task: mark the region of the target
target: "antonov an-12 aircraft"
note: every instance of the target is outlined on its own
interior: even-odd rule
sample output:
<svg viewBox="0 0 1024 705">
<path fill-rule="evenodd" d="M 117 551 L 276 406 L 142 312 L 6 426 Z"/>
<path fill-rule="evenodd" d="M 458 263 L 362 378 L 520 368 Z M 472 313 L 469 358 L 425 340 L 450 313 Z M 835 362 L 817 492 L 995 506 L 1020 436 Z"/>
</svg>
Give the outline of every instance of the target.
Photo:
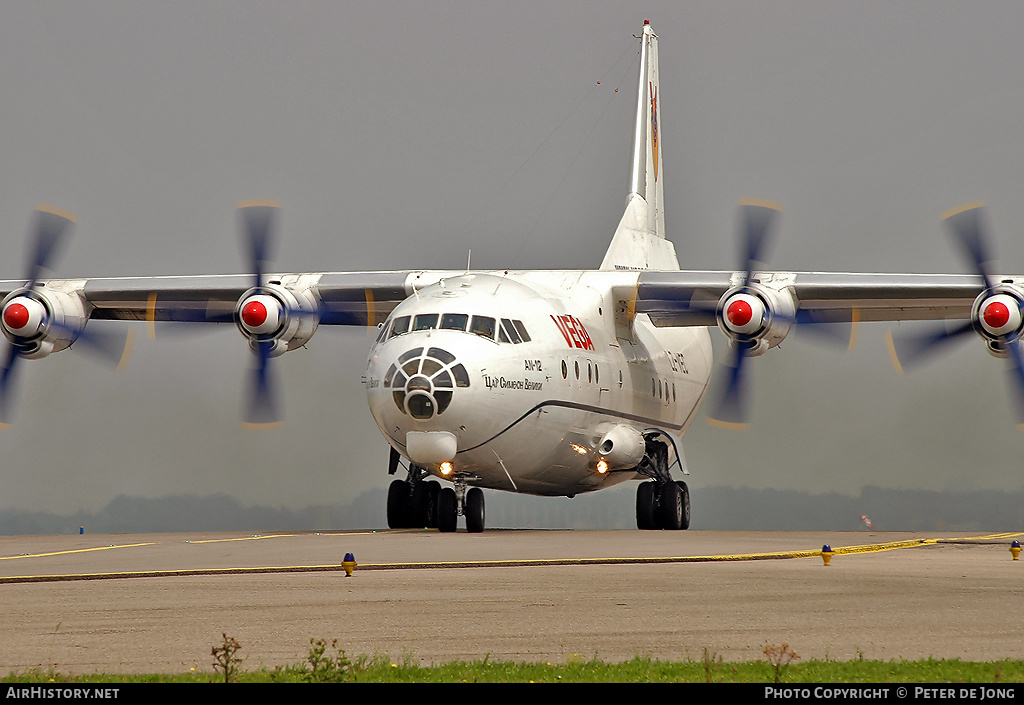
<svg viewBox="0 0 1024 705">
<path fill-rule="evenodd" d="M 983 211 L 977 203 L 950 212 L 946 221 L 975 266 L 975 275 L 765 272 L 759 262 L 779 208 L 760 200 L 740 203 L 740 220 L 746 255 L 736 271 L 682 271 L 665 227 L 658 40 L 646 20 L 642 32 L 635 122 L 626 208 L 598 270 L 544 271 L 391 271 L 276 274 L 267 272 L 277 206 L 269 201 L 240 203 L 240 223 L 250 251 L 251 273 L 240 275 L 49 280 L 44 274 L 73 219 L 56 208 L 37 208 L 31 255 L 24 280 L 0 282 L 5 349 L 0 372 L 0 422 L 11 422 L 13 384 L 20 361 L 39 359 L 77 344 L 119 356 L 124 343 L 86 329 L 91 319 L 235 324 L 256 357 L 245 421 L 254 426 L 280 423 L 271 359 L 308 343 L 321 325 L 375 326 L 379 332 L 369 352 L 364 379 L 370 410 L 390 449 L 387 514 L 390 527 L 430 526 L 452 533 L 462 515 L 469 533 L 485 529 L 484 488 L 539 495 L 572 496 L 637 479 L 636 516 L 638 529 L 688 529 L 690 519 L 688 488 L 671 473 L 688 474 L 681 442 L 708 390 L 712 367 L 711 326 L 721 329 L 731 345 L 730 362 L 710 419 L 729 428 L 745 425 L 746 360 L 776 346 L 796 327 L 833 332 L 864 321 L 951 320 L 960 322 L 920 337 L 889 341 L 894 360 L 912 361 L 946 341 L 977 332 L 993 355 L 1009 358 L 1015 388 L 1022 386 L 1021 338 L 1024 278 L 992 275 L 983 236 Z"/>
</svg>

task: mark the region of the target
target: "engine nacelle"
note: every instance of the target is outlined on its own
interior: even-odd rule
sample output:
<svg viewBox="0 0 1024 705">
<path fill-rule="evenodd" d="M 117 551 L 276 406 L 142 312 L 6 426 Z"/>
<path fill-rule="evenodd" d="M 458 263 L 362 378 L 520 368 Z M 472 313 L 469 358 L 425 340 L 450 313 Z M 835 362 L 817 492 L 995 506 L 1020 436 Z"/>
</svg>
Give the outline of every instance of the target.
<svg viewBox="0 0 1024 705">
<path fill-rule="evenodd" d="M 614 426 L 603 435 L 598 442 L 597 449 L 601 457 L 607 464 L 609 470 L 631 469 L 637 467 L 643 459 L 646 451 L 646 443 L 642 433 L 629 426 L 621 424 Z"/>
<path fill-rule="evenodd" d="M 67 291 L 39 286 L 35 289 L 22 289 L 11 292 L 0 304 L 0 328 L 9 341 L 16 346 L 21 356 L 30 359 L 38 359 L 67 348 L 75 341 L 89 320 L 82 298 L 76 293 L 73 283 L 65 282 L 71 289 Z"/>
<path fill-rule="evenodd" d="M 720 328 L 733 346 L 746 346 L 748 356 L 760 355 L 781 343 L 788 333 L 795 318 L 796 302 L 788 288 L 771 288 L 765 285 L 756 283 L 728 290 L 721 298 L 716 315 Z"/>
<path fill-rule="evenodd" d="M 273 342 L 269 355 L 273 357 L 306 344 L 315 332 L 318 324 L 316 299 L 309 289 L 298 290 L 275 282 L 259 287 L 253 287 L 243 294 L 236 305 L 235 320 L 241 334 L 249 340 L 251 349 L 255 352 L 261 343 Z"/>
</svg>

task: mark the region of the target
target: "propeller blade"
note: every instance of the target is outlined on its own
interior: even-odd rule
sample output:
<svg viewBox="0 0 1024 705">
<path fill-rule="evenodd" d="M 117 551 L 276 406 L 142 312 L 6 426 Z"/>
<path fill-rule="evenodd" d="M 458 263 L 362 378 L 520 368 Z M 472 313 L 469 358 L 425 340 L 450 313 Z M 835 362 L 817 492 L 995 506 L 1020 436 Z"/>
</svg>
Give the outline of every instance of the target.
<svg viewBox="0 0 1024 705">
<path fill-rule="evenodd" d="M 737 345 L 733 347 L 733 357 L 727 369 L 727 376 L 723 390 L 719 398 L 714 411 L 707 419 L 708 423 L 716 427 L 734 430 L 745 430 L 749 425 L 747 421 L 747 408 L 749 396 L 749 384 L 743 370 L 747 356 L 745 347 Z"/>
<path fill-rule="evenodd" d="M 13 403 L 15 378 L 14 373 L 15 367 L 20 357 L 16 346 L 7 341 L 7 348 L 4 355 L 3 366 L 0 370 L 0 427 L 6 428 L 10 426 L 13 416 Z"/>
<path fill-rule="evenodd" d="M 940 351 L 945 344 L 961 341 L 968 335 L 974 333 L 974 326 L 970 320 L 953 328 L 946 328 L 905 336 L 894 336 L 891 332 L 887 334 L 887 345 L 894 368 L 899 372 L 903 372 L 905 366 L 917 364 L 924 361 L 931 355 Z"/>
<path fill-rule="evenodd" d="M 82 350 L 105 363 L 113 365 L 120 369 L 125 367 L 129 358 L 134 340 L 134 330 L 83 329 L 80 331 L 56 322 L 51 322 L 53 327 L 65 330 L 78 335 L 71 347 L 81 344 Z"/>
<path fill-rule="evenodd" d="M 34 289 L 42 271 L 48 270 L 57 251 L 64 241 L 69 228 L 75 221 L 75 217 L 70 213 L 48 206 L 40 205 L 36 207 L 36 215 L 34 223 L 29 233 L 29 240 L 33 244 L 31 258 L 26 266 L 27 274 L 28 288 Z"/>
<path fill-rule="evenodd" d="M 265 266 L 272 258 L 274 242 L 274 228 L 279 205 L 276 201 L 242 201 L 238 206 L 243 241 L 249 260 L 250 268 L 255 278 L 255 286 L 262 286 Z"/>
<path fill-rule="evenodd" d="M 244 415 L 244 425 L 248 428 L 269 428 L 276 427 L 281 425 L 278 409 L 277 397 L 269 363 L 273 342 L 260 342 L 257 346 L 257 363 L 253 369 Z"/>
<path fill-rule="evenodd" d="M 1018 426 L 1021 430 L 1024 430 L 1024 353 L 1021 348 L 1022 344 L 1021 340 L 1016 340 L 1007 345 L 1008 352 L 1012 360 L 1012 364 L 1010 370 L 1011 381 L 1010 386 L 1016 391 L 1011 393 L 1011 395 L 1015 401 L 1015 406 L 1017 414 Z"/>
<path fill-rule="evenodd" d="M 743 285 L 747 284 L 750 280 L 755 269 L 765 261 L 765 254 L 770 236 L 773 234 L 773 225 L 778 215 L 781 211 L 781 206 L 773 202 L 756 199 L 745 199 L 740 202 L 741 241 L 743 249 L 742 255 L 745 274 Z"/>
<path fill-rule="evenodd" d="M 993 261 L 988 244 L 988 239 L 986 235 L 985 212 L 983 204 L 979 202 L 973 202 L 947 212 L 942 216 L 953 236 L 975 266 L 975 271 L 982 277 L 986 288 L 991 288 L 993 284 L 989 265 Z"/>
</svg>

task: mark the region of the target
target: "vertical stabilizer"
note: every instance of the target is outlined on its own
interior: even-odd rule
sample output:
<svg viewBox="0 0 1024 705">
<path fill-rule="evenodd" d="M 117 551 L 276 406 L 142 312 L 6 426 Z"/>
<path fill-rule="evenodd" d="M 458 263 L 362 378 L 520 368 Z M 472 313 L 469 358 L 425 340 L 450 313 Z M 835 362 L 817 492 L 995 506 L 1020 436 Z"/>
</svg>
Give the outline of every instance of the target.
<svg viewBox="0 0 1024 705">
<path fill-rule="evenodd" d="M 660 98 L 658 56 L 658 39 L 645 19 L 643 30 L 637 100 L 637 107 L 631 163 L 630 183 L 626 208 L 601 266 L 601 270 L 638 269 L 676 270 L 679 266 L 672 243 L 665 238 L 663 172 L 660 126 Z"/>
</svg>

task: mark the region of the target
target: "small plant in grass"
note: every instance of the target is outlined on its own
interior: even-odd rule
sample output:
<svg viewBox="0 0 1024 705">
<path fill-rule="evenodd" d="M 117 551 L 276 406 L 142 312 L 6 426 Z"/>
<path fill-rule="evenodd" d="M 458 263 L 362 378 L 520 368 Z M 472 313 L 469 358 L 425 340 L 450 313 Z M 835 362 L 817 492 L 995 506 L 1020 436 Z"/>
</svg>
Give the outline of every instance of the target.
<svg viewBox="0 0 1024 705">
<path fill-rule="evenodd" d="M 233 638 L 222 632 L 222 645 L 213 647 L 211 653 L 215 660 L 213 664 L 214 669 L 223 673 L 225 683 L 229 683 L 234 676 L 239 664 L 243 659 L 237 655 L 242 646 Z"/>
<path fill-rule="evenodd" d="M 788 643 L 784 643 L 780 645 L 766 644 L 763 651 L 769 664 L 772 666 L 774 673 L 774 682 L 779 684 L 786 668 L 794 661 L 800 658 L 796 652 L 792 650 Z"/>
<path fill-rule="evenodd" d="M 337 639 L 332 640 L 330 645 L 333 655 L 327 653 L 328 647 L 326 640 L 310 638 L 310 648 L 307 658 L 308 669 L 305 673 L 308 680 L 312 682 L 337 682 L 349 679 L 352 671 L 353 665 L 343 649 L 339 649 Z"/>
<path fill-rule="evenodd" d="M 706 647 L 704 647 L 702 658 L 705 672 L 705 681 L 709 683 L 713 682 L 713 675 L 716 668 L 721 665 L 723 661 L 722 656 L 717 654 Z"/>
</svg>

